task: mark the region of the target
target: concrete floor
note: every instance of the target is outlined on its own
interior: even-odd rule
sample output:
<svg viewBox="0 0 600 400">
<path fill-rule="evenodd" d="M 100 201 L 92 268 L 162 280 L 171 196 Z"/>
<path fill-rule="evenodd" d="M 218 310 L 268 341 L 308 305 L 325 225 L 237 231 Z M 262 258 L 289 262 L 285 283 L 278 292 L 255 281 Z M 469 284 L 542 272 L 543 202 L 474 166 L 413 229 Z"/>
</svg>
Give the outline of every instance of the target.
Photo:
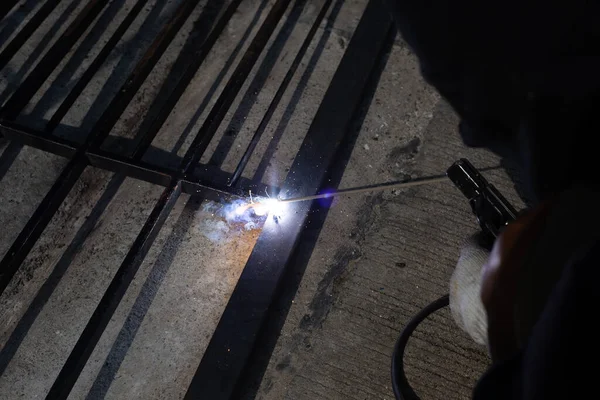
<svg viewBox="0 0 600 400">
<path fill-rule="evenodd" d="M 309 261 L 256 397 L 262 399 L 392 399 L 389 368 L 392 348 L 400 330 L 414 312 L 444 293 L 462 241 L 478 228 L 467 204 L 456 189 L 448 183 L 385 193 L 342 197 L 334 202 Z M 228 223 L 222 216 L 222 205 L 182 196 L 156 241 L 72 392 L 71 399 L 182 398 L 260 230 L 261 220 L 251 227 Z M 5 350 L 20 337 L 23 341 L 0 378 L 0 398 L 43 398 L 163 188 L 88 168 L 0 300 L 0 342 Z M 442 173 L 456 159 L 467 155 L 477 167 L 496 165 L 499 161 L 487 152 L 464 149 L 456 133 L 457 120 L 452 111 L 422 80 L 414 57 L 399 38 L 394 44 L 340 185 L 346 187 Z M 322 26 L 272 120 L 244 176 L 276 187 L 282 182 L 366 4 L 366 0 L 338 0 Z M 232 172 L 324 0 L 308 0 L 289 9 L 202 160 Z M 245 0 L 154 142 L 146 161 L 170 165 L 182 156 L 272 4 L 271 0 Z M 484 350 L 468 340 L 444 310 L 421 327 L 407 352 L 407 375 L 424 399 L 468 398 L 474 382 L 489 363 Z M 82 142 L 81 131 L 88 132 L 179 1 L 151 1 L 55 133 Z M 0 256 L 6 252 L 67 161 L 26 147 L 0 183 Z M 53 85 L 43 86 L 19 121 L 40 128 L 99 50 L 94 41 L 105 42 L 134 1 L 114 0 L 96 23 L 107 27 L 103 35 L 83 38 L 52 76 Z M 194 20 L 203 12 L 199 6 L 115 127 L 105 147 L 127 153 L 131 141 L 158 99 L 170 88 L 170 72 L 193 39 Z M 62 1 L 43 27 L 1 73 L 0 101 L 5 101 L 85 1 Z M 0 38 L 5 44 L 11 29 L 25 22 L 39 2 L 25 1 L 0 26 Z M 486 174 L 515 205 L 521 204 L 509 179 L 502 170 Z M 70 265 L 64 262 L 65 253 L 73 256 Z M 30 326 L 26 336 L 13 334 Z M 93 217 L 104 210 L 96 223 Z"/>
</svg>

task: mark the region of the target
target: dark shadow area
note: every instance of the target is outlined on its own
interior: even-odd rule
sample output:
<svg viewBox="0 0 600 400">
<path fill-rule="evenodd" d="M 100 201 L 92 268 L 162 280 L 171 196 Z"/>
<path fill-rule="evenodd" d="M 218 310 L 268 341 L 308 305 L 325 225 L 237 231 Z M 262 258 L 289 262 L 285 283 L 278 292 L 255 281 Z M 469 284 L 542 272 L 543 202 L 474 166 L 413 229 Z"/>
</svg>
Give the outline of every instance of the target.
<svg viewBox="0 0 600 400">
<path fill-rule="evenodd" d="M 117 80 L 123 83 L 139 58 L 139 53 L 146 48 L 140 45 L 154 37 L 153 33 L 161 27 L 160 23 L 169 16 L 159 18 L 164 8 L 164 2 L 159 2 L 161 6 L 156 5 L 146 18 L 134 37 L 124 44 L 125 50 L 117 66 L 102 88 L 94 103 L 88 110 L 84 120 L 89 122 L 90 127 L 96 122 L 91 120 L 92 116 L 99 117 L 110 102 L 117 89 L 109 85 L 118 85 Z M 45 103 L 44 107 L 36 105 L 33 113 L 25 116 L 21 115 L 17 118 L 27 126 L 32 127 L 46 124 L 42 114 L 52 106 L 56 98 L 44 99 L 45 95 L 42 99 Z M 60 124 L 54 132 L 58 135 L 80 143 L 84 141 L 86 135 L 83 123 L 81 127 L 72 127 Z M 4 176 L 18 155 L 22 147 L 18 144 L 11 144 L 10 148 L 11 152 L 4 154 L 0 159 L 0 179 Z M 95 25 L 82 44 L 93 46 L 99 39 L 102 32 L 98 32 Z M 69 12 L 65 11 L 52 27 L 54 34 L 56 32 L 72 12 L 77 2 L 70 4 Z M 112 13 L 106 14 L 110 10 L 106 9 L 97 22 L 110 23 L 110 17 L 114 17 L 114 13 L 119 11 L 120 7 L 115 7 Z M 36 60 L 41 55 L 39 49 L 42 45 L 47 46 L 51 36 L 46 35 L 45 40 L 36 47 L 30 58 L 37 54 Z M 68 78 L 73 70 L 68 70 L 72 64 L 69 61 L 59 76 Z M 74 56 L 84 57 L 87 52 L 85 48 L 78 47 Z M 24 76 L 16 82 L 8 82 L 14 86 L 10 91 L 6 89 L 3 95 L 16 89 Z M 99 30 L 106 29 L 106 26 L 99 25 Z M 29 67 L 22 72 L 25 75 Z M 55 81 L 53 86 L 58 83 Z"/>
<path fill-rule="evenodd" d="M 154 39 L 166 20 L 171 16 L 171 12 L 161 15 L 169 3 L 160 1 L 155 3 L 152 9 L 145 19 L 133 38 L 125 44 L 125 48 L 119 61 L 114 68 L 111 74 L 106 80 L 86 114 L 79 128 L 84 132 L 88 132 L 98 122 L 99 118 L 105 110 L 115 95 L 125 82 L 142 55 L 147 49 L 149 45 Z M 61 133 L 57 129 L 55 133 L 60 136 Z"/>
<path fill-rule="evenodd" d="M 10 142 L 0 156 L 0 181 L 2 180 L 18 156 L 23 145 L 14 142 Z"/>
<path fill-rule="evenodd" d="M 81 43 L 77 47 L 62 70 L 54 80 L 49 88 L 43 95 L 32 110 L 31 115 L 35 118 L 43 116 L 46 112 L 66 96 L 72 86 L 76 83 L 77 79 L 74 80 L 73 77 L 94 46 L 98 44 L 101 36 L 119 13 L 124 13 L 123 7 L 126 0 L 119 0 L 111 3 L 103 12 L 97 20 L 93 28 L 88 33 Z M 117 56 L 113 52 L 113 57 Z M 109 58 L 106 62 L 111 62 Z"/>
<path fill-rule="evenodd" d="M 221 166 L 227 156 L 245 121 L 255 103 L 257 98 L 275 65 L 279 60 L 280 55 L 299 19 L 306 4 L 306 0 L 300 0 L 295 2 L 282 27 L 265 56 L 257 72 L 241 100 L 215 150 L 211 156 L 209 163 L 211 165 Z"/>
<path fill-rule="evenodd" d="M 173 64 L 168 75 L 164 80 L 158 93 L 154 98 L 144 119 L 140 124 L 138 131 L 138 137 L 134 139 L 130 150 L 118 147 L 105 141 L 102 146 L 103 149 L 120 153 L 128 153 L 132 151 L 149 129 L 155 120 L 155 114 L 164 112 L 162 109 L 191 61 L 189 57 L 194 57 L 198 48 L 203 44 L 212 29 L 216 19 L 224 5 L 223 0 L 211 0 L 204 6 L 202 14 L 195 21 L 191 32 Z"/>
<path fill-rule="evenodd" d="M 328 199 L 322 202 L 315 202 L 311 209 L 306 226 L 299 238 L 297 246 L 283 276 L 273 303 L 269 310 L 265 324 L 262 328 L 245 369 L 236 387 L 234 398 L 249 400 L 256 397 L 276 344 L 281 333 L 292 303 L 304 275 L 307 266 L 327 216 L 332 199 Z M 385 53 L 370 78 L 363 101 L 356 115 L 353 123 L 338 152 L 334 166 L 328 174 L 331 187 L 337 187 L 342 179 L 343 174 L 352 154 L 356 141 L 359 135 L 365 118 L 375 94 L 380 78 L 387 64 L 396 35 L 396 31 L 392 31 L 388 37 L 384 48 Z"/>
<path fill-rule="evenodd" d="M 174 228 L 144 284 L 136 301 L 109 353 L 88 394 L 86 399 L 103 399 L 106 395 L 111 384 L 133 342 L 136 334 L 162 283 L 185 236 L 192 224 L 194 216 L 203 200 L 198 198 L 190 198 L 186 204 L 183 213 L 175 224 Z M 206 10 L 207 14 L 199 18 L 195 26 L 198 30 L 189 37 L 184 49 L 196 47 L 202 43 L 205 37 L 210 31 L 206 25 L 217 15 L 222 5 L 215 3 Z M 177 154 L 178 146 L 169 152 L 151 148 L 145 156 L 154 162 L 161 160 L 160 165 L 177 166 L 181 161 Z M 187 64 L 186 55 L 190 54 L 184 50 L 173 67 L 169 76 L 161 89 L 162 95 L 166 96 L 172 83 L 178 78 Z M 135 146 L 135 140 L 113 137 L 104 144 L 112 150 L 127 150 Z M 265 0 L 255 16 L 255 21 L 258 21 L 262 10 L 269 2 Z M 156 107 L 160 108 L 162 99 L 158 99 L 150 108 Z M 249 36 L 251 26 L 247 31 L 244 40 Z M 237 46 L 241 49 L 243 42 Z M 211 99 L 207 96 L 206 103 Z M 235 55 L 231 59 L 231 64 Z"/>
<path fill-rule="evenodd" d="M 117 174 L 109 182 L 104 192 L 69 245 L 36 295 L 4 346 L 0 352 L 0 376 L 4 371 L 13 357 L 39 314 L 60 282 L 65 273 L 91 233 L 98 228 L 98 224 L 102 215 L 118 191 L 125 179 L 125 175 Z M 211 27 L 215 14 L 220 10 L 220 0 L 211 0 L 214 5 L 203 10 L 197 21 L 197 29 L 189 37 L 184 48 L 188 45 L 198 46 L 202 44 Z M 0 157 L 0 179 L 18 155 L 22 146 L 14 142 L 10 142 Z M 114 148 L 131 149 L 136 145 L 135 139 L 130 139 L 111 136 L 108 141 Z M 162 86 L 169 86 L 188 62 L 184 57 L 180 57 L 174 65 L 169 75 L 170 79 Z M 70 140 L 77 140 L 81 132 L 79 128 L 61 125 L 64 135 Z M 153 154 L 167 163 L 180 163 L 179 158 L 174 154 L 154 151 Z M 156 290 L 160 285 L 161 280 L 155 280 Z M 169 249 L 177 248 L 170 245 Z"/>
<path fill-rule="evenodd" d="M 526 183 L 522 177 L 522 171 L 521 167 L 514 162 L 507 159 L 501 159 L 501 167 L 505 170 L 507 174 L 510 178 L 516 191 L 520 198 L 526 206 L 526 207 L 530 207 L 534 203 L 533 200 L 535 197 L 528 191 Z"/>
<path fill-rule="evenodd" d="M 82 0 L 74 0 L 54 22 L 52 26 L 35 47 L 26 60 L 17 70 L 13 70 L 10 65 L 11 64 L 5 66 L 4 71 L 8 83 L 5 89 L 0 95 L 0 104 L 4 104 L 10 96 L 22 82 L 33 65 L 41 58 L 43 54 L 48 48 L 49 44 L 77 7 Z"/>
<path fill-rule="evenodd" d="M 173 262 L 178 250 L 186 236 L 194 221 L 194 216 L 202 203 L 202 199 L 192 197 L 188 200 L 182 213 L 175 224 L 145 282 L 112 347 L 85 400 L 97 400 L 104 399 L 112 382 L 122 363 L 162 283 Z"/>
<path fill-rule="evenodd" d="M 327 22 L 323 34 L 320 38 L 301 78 L 292 95 L 279 123 L 276 128 L 253 177 L 253 181 L 261 182 L 271 161 L 277 149 L 281 139 L 309 81 L 319 59 L 324 50 L 331 33 L 334 23 L 345 0 L 337 0 L 333 5 L 332 10 L 327 19 Z"/>
<path fill-rule="evenodd" d="M 188 138 L 197 122 L 216 92 L 221 83 L 232 66 L 234 61 L 248 39 L 252 31 L 260 19 L 261 14 L 269 3 L 269 0 L 263 0 L 259 6 L 252 20 L 245 31 L 240 40 L 231 54 L 228 58 L 223 67 L 213 82 L 208 92 L 187 125 L 182 134 L 178 139 L 174 146 L 172 151 L 176 153 L 182 148 L 187 138 Z"/>
<path fill-rule="evenodd" d="M 60 282 L 65 273 L 71 264 L 72 260 L 81 249 L 84 243 L 93 230 L 97 229 L 99 219 L 110 203 L 124 180 L 124 176 L 117 176 L 110 181 L 101 197 L 95 205 L 86 220 L 77 232 L 73 239 L 56 264 L 47 279 L 37 293 L 8 339 L 0 352 L 0 375 L 2 375 L 18 349 L 39 314 Z"/>
<path fill-rule="evenodd" d="M 0 43 L 5 43 L 10 36 L 14 33 L 17 28 L 28 16 L 39 2 L 38 0 L 28 0 L 17 8 L 11 15 L 6 18 L 3 17 L 12 9 L 17 0 L 3 0 L 0 9 L 0 18 L 2 21 L 0 24 Z"/>
<path fill-rule="evenodd" d="M 12 9 L 16 4 L 19 0 L 3 0 L 0 4 L 0 19 L 4 18 Z"/>
</svg>

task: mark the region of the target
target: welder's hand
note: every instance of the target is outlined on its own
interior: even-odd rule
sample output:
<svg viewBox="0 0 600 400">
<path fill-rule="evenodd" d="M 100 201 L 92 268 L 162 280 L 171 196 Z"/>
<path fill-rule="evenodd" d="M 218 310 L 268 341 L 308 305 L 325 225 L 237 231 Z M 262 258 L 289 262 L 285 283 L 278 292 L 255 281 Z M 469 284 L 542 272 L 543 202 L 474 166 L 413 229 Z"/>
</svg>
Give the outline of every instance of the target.
<svg viewBox="0 0 600 400">
<path fill-rule="evenodd" d="M 515 323 L 517 317 L 515 313 L 517 296 L 517 287 L 520 277 L 520 273 L 527 259 L 527 255 L 536 237 L 540 234 L 546 214 L 547 206 L 541 206 L 522 215 L 514 222 L 507 226 L 495 242 L 489 257 L 483 267 L 481 277 L 481 299 L 487 313 L 488 347 L 493 361 L 500 361 L 510 357 L 517 352 L 519 346 Z"/>
<path fill-rule="evenodd" d="M 480 296 L 481 288 L 481 278 L 482 268 L 489 256 L 489 250 L 481 244 L 480 234 L 475 234 L 467 239 L 467 241 L 463 244 L 457 264 L 451 277 L 449 295 L 451 313 L 458 326 L 464 331 L 477 343 L 483 345 L 487 345 L 487 324 L 486 313 Z"/>
</svg>

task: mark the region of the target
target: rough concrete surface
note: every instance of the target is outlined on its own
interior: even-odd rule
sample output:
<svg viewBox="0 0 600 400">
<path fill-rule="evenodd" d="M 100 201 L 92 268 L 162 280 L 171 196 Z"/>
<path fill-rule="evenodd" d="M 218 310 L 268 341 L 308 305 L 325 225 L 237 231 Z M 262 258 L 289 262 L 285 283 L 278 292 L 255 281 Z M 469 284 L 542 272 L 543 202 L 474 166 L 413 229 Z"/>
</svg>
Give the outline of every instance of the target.
<svg viewBox="0 0 600 400">
<path fill-rule="evenodd" d="M 310 259 L 256 397 L 260 399 L 392 399 L 389 375 L 391 350 L 397 335 L 411 315 L 446 291 L 461 241 L 477 227 L 466 202 L 449 183 L 391 192 L 335 199 Z M 223 205 L 183 195 L 165 224 L 71 393 L 70 399 L 182 398 L 260 231 L 261 219 L 252 225 L 234 224 L 222 217 Z M 0 399 L 44 397 L 163 189 L 159 187 L 88 167 L 0 299 Z M 488 153 L 464 149 L 456 134 L 457 121 L 451 110 L 421 79 L 415 57 L 397 37 L 366 115 L 340 187 L 347 187 L 443 173 L 453 160 L 466 155 L 479 167 L 494 165 L 499 161 Z M 243 176 L 275 187 L 282 183 L 366 5 L 367 0 L 335 0 L 273 116 Z M 201 160 L 224 172 L 232 172 L 325 0 L 293 1 Z M 144 161 L 176 167 L 272 6 L 274 0 L 244 0 L 158 134 Z M 488 363 L 485 351 L 467 339 L 444 311 L 427 320 L 408 347 L 407 375 L 424 399 L 468 398 L 472 385 Z M 181 0 L 150 1 L 56 130 L 56 134 L 82 143 L 126 78 Z M 168 95 L 194 47 L 205 34 L 208 2 L 219 12 L 230 3 L 203 0 L 195 10 L 112 131 L 103 148 L 129 155 L 135 138 Z M 68 161 L 25 146 L 0 181 L 0 254 L 4 255 Z M 134 4 L 134 0 L 113 0 L 45 83 L 17 121 L 40 130 Z M 0 75 L 0 103 L 6 101 L 87 1 L 62 1 Z M 43 2 L 24 0 L 0 23 L 0 52 Z M 486 174 L 516 205 L 519 201 L 504 171 Z M 0 153 L 10 145 L 0 141 Z"/>
<path fill-rule="evenodd" d="M 264 378 L 257 399 L 391 399 L 390 363 L 393 347 L 403 325 L 423 307 L 448 291 L 448 282 L 463 240 L 478 229 L 467 202 L 451 184 L 445 183 L 365 196 L 349 196 L 335 200 L 319 237 Z M 498 165 L 499 160 L 486 152 L 465 149 L 457 135 L 457 120 L 451 109 L 421 80 L 415 59 L 405 47 L 395 44 L 364 123 L 340 187 L 350 187 L 392 180 L 441 174 L 454 160 L 466 156 L 479 167 Z M 444 310 L 435 315 L 418 329 L 408 347 L 406 358 L 408 378 L 423 399 L 468 398 L 475 381 L 488 365 L 487 354 L 456 327 L 448 311 Z M 486 175 L 515 204 L 521 204 L 511 182 L 503 172 L 495 171 Z"/>
</svg>

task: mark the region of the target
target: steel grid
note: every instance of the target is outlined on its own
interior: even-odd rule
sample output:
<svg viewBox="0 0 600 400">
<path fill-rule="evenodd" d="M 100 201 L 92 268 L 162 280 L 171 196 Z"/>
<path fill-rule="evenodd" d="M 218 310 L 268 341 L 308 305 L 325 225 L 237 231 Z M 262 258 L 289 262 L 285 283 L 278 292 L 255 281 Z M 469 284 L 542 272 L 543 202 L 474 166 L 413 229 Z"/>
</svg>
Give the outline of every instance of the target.
<svg viewBox="0 0 600 400">
<path fill-rule="evenodd" d="M 13 122 L 108 3 L 103 1 L 90 0 L 0 111 L 0 132 L 10 143 L 0 158 L 0 180 L 24 144 L 64 157 L 69 161 L 0 263 L 0 294 L 3 292 L 86 167 L 92 166 L 117 173 L 109 185 L 95 214 L 98 217 L 127 176 L 164 186 L 164 190 L 75 345 L 48 394 L 47 399 L 63 399 L 67 397 L 160 230 L 182 192 L 208 199 L 224 199 L 238 195 L 247 182 L 240 178 L 265 128 L 332 4 L 331 0 L 325 1 L 295 57 L 233 174 L 229 176 L 199 162 L 292 0 L 276 0 L 271 9 L 176 169 L 145 163 L 142 158 L 242 1 L 232 1 L 198 43 L 184 72 L 147 127 L 135 137 L 135 150 L 129 157 L 102 150 L 101 146 L 154 67 L 198 4 L 199 0 L 183 0 L 157 36 L 81 145 L 52 134 L 148 1 L 138 0 L 47 123 L 43 133 Z M 268 220 L 246 265 L 188 390 L 186 398 L 228 399 L 233 395 L 258 336 L 267 311 L 275 296 L 282 276 L 303 229 L 310 207 L 308 203 L 295 206 L 294 216 L 283 223 Z M 307 195 L 317 193 L 334 162 L 376 66 L 383 56 L 392 28 L 391 20 L 380 0 L 370 0 L 285 181 L 283 195 Z M 0 67 L 5 66 L 60 1 L 47 0 L 0 54 Z M 29 324 L 19 325 L 0 354 L 0 373 L 4 370 L 20 341 L 39 312 L 40 304 L 32 312 Z M 68 259 L 49 278 L 42 291 L 47 298 L 68 266 Z M 0 17 L 5 16 L 16 3 L 7 1 L 0 7 Z M 91 230 L 92 222 L 84 229 Z"/>
</svg>

